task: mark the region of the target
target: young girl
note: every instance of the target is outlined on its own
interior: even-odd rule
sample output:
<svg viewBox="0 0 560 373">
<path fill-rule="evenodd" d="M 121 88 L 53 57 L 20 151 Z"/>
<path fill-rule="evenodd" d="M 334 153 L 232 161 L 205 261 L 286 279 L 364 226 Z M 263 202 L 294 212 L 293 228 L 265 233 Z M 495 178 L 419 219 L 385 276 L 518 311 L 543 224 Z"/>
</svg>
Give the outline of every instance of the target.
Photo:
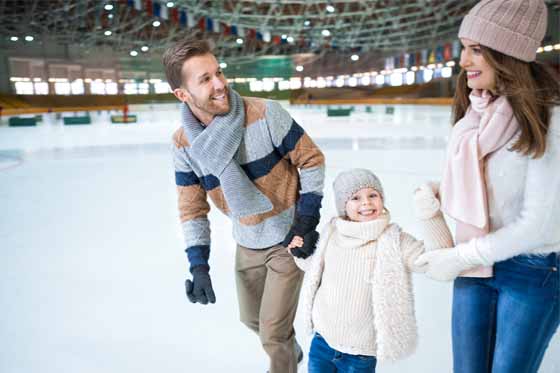
<svg viewBox="0 0 560 373">
<path fill-rule="evenodd" d="M 366 169 L 353 169 L 339 174 L 333 184 L 338 217 L 332 219 L 324 230 L 315 253 L 306 259 L 295 258 L 297 264 L 306 272 L 302 292 L 302 307 L 306 319 L 308 332 L 315 332 L 309 354 L 309 373 L 346 371 L 359 372 L 374 372 L 377 360 L 394 360 L 404 357 L 413 352 L 417 339 L 410 271 L 423 271 L 412 263 L 425 249 L 424 244 L 401 230 L 397 224 L 391 223 L 389 213 L 384 204 L 384 191 L 378 178 Z M 424 226 L 433 240 L 430 246 L 447 248 L 451 243 L 451 236 L 441 214 L 438 202 L 430 191 L 416 194 L 416 206 L 423 218 Z M 295 237 L 287 248 L 294 251 L 303 246 L 306 237 Z"/>
<path fill-rule="evenodd" d="M 454 373 L 533 373 L 538 371 L 546 349 L 560 322 L 560 172 L 560 122 L 551 120 L 553 105 L 559 103 L 560 88 L 556 77 L 535 60 L 536 51 L 543 39 L 547 25 L 547 9 L 543 0 L 485 1 L 478 3 L 464 18 L 458 33 L 463 46 L 460 63 L 462 70 L 458 78 L 453 108 L 455 124 L 451 133 L 440 193 L 443 211 L 456 221 L 456 246 L 449 250 L 439 250 L 422 255 L 416 264 L 428 266 L 427 275 L 437 280 L 454 281 L 452 326 Z"/>
</svg>

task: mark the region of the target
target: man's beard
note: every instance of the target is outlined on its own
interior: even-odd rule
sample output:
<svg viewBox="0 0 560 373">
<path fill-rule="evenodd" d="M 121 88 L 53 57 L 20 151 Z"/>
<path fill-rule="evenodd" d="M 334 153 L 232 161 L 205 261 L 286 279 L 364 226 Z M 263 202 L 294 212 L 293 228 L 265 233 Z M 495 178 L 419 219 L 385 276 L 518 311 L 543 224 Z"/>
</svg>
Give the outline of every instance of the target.
<svg viewBox="0 0 560 373">
<path fill-rule="evenodd" d="M 230 109 L 230 105 L 228 93 L 229 89 L 225 87 L 224 91 L 226 106 L 223 105 L 219 102 L 217 102 L 210 97 L 205 100 L 198 99 L 198 97 L 189 92 L 192 98 L 192 104 L 198 109 L 209 114 L 214 115 L 222 115 L 227 113 Z M 216 97 L 216 94 L 212 95 Z"/>
</svg>

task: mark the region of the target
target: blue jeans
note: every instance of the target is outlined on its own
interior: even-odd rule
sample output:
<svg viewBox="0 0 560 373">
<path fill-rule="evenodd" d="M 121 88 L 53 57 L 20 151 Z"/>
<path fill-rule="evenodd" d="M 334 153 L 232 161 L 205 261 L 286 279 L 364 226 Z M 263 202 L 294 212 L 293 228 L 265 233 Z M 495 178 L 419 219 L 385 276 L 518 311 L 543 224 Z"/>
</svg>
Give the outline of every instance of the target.
<svg viewBox="0 0 560 373">
<path fill-rule="evenodd" d="M 554 253 L 547 256 L 519 256 L 494 264 L 494 277 L 485 279 L 460 277 L 454 281 L 452 327 L 454 373 L 536 373 L 542 361 L 546 349 L 560 322 L 560 256 Z"/>
<path fill-rule="evenodd" d="M 316 333 L 312 341 L 309 353 L 308 373 L 333 373 L 337 372 L 346 373 L 375 373 L 375 369 L 377 360 L 374 356 L 354 355 L 340 352 L 330 347 L 325 340 L 320 334 Z"/>
</svg>

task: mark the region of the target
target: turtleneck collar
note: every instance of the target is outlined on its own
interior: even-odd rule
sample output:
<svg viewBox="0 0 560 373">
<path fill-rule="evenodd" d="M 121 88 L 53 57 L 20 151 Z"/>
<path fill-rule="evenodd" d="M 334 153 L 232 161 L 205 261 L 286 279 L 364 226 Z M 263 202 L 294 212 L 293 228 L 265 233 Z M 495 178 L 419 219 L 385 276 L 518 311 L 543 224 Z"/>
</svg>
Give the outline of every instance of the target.
<svg viewBox="0 0 560 373">
<path fill-rule="evenodd" d="M 375 240 L 380 236 L 389 224 L 390 220 L 390 214 L 387 212 L 383 212 L 377 219 L 366 222 L 357 222 L 346 220 L 340 217 L 335 220 L 336 231 L 335 238 L 339 246 L 352 248 L 353 247 L 358 247 Z"/>
</svg>

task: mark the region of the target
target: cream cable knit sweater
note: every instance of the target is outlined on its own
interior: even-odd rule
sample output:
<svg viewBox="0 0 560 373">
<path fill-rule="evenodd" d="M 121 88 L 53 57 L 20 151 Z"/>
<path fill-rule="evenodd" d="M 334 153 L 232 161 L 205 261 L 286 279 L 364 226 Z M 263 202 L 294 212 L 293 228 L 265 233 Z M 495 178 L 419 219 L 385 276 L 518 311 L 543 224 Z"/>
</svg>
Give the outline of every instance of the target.
<svg viewBox="0 0 560 373">
<path fill-rule="evenodd" d="M 412 264 L 425 249 L 423 242 L 402 231 L 396 224 L 390 224 L 389 213 L 373 221 L 361 223 L 335 218 L 324 229 L 316 253 L 311 257 L 304 260 L 295 257 L 296 263 L 306 272 L 302 292 L 302 309 L 305 315 L 307 332 L 318 331 L 332 348 L 345 353 L 375 356 L 380 360 L 394 360 L 407 356 L 414 351 L 417 335 L 410 271 L 423 271 Z M 450 235 L 440 212 L 431 218 L 422 221 L 426 232 L 431 232 L 431 242 L 439 248 L 451 246 Z"/>
</svg>

